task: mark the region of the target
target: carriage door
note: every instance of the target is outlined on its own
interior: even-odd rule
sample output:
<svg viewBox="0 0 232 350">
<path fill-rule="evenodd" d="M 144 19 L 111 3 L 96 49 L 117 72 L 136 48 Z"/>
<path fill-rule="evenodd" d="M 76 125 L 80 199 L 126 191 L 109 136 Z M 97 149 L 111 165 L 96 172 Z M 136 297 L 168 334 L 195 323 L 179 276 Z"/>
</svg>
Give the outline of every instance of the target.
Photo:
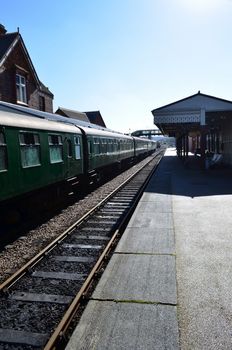
<svg viewBox="0 0 232 350">
<path fill-rule="evenodd" d="M 71 172 L 73 160 L 73 155 L 72 144 L 71 139 L 68 138 L 67 141 L 67 173 L 68 177 L 70 176 L 72 171 Z"/>
</svg>

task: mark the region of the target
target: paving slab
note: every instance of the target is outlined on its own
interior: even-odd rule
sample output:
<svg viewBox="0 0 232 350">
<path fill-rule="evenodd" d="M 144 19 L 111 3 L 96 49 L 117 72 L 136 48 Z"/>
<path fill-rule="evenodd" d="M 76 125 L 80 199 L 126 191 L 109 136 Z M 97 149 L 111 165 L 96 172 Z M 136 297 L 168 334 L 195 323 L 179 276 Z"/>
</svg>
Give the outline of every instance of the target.
<svg viewBox="0 0 232 350">
<path fill-rule="evenodd" d="M 175 257 L 170 255 L 128 254 L 115 254 L 111 259 L 93 294 L 93 299 L 111 300 L 120 301 L 125 300 L 130 301 L 153 302 L 158 303 L 177 304 L 176 285 Z"/>
<path fill-rule="evenodd" d="M 178 329 L 176 311 L 176 307 L 167 305 L 156 305 L 133 303 L 100 302 L 94 300 L 89 302 L 87 308 L 84 313 L 79 324 L 69 342 L 66 350 L 126 350 L 161 350 L 166 349 L 171 350 L 175 350 L 179 349 L 178 344 Z"/>
<path fill-rule="evenodd" d="M 162 200 L 157 198 L 155 199 L 150 200 L 146 200 L 147 196 L 146 197 L 147 193 L 144 194 L 146 195 L 142 198 L 141 199 L 137 206 L 137 212 L 155 213 L 161 213 L 172 212 L 172 204 L 171 200 L 162 199 L 164 200 Z"/>
<path fill-rule="evenodd" d="M 156 228 L 149 228 L 151 229 L 143 228 L 127 228 L 122 237 L 115 251 L 117 253 L 134 253 L 139 254 L 137 253 L 152 254 L 175 254 L 175 246 L 174 233 L 173 229 L 163 228 L 164 229 Z"/>
<path fill-rule="evenodd" d="M 154 190 L 148 187 L 142 196 L 140 200 L 140 202 L 146 201 L 147 202 L 155 202 L 160 201 L 164 203 L 170 204 L 172 199 L 171 195 L 170 194 L 166 194 L 158 192 L 154 192 Z"/>
<path fill-rule="evenodd" d="M 133 215 L 127 227 L 144 228 L 157 228 L 164 229 L 162 228 L 172 229 L 173 227 L 173 220 L 172 213 L 168 212 L 165 213 L 161 212 L 155 212 L 151 215 L 147 215 L 149 214 L 145 212 L 138 212 L 138 209 L 135 214 L 136 215 Z"/>
</svg>

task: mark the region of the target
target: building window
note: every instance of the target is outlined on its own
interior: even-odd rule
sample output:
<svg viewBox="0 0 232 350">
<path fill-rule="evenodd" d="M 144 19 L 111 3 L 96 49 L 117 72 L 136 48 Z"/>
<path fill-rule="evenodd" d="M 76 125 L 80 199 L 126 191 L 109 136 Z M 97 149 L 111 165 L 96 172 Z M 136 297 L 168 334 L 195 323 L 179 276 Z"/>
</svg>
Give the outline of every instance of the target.
<svg viewBox="0 0 232 350">
<path fill-rule="evenodd" d="M 48 138 L 49 145 L 50 161 L 52 163 L 56 163 L 61 162 L 63 161 L 62 152 L 63 149 L 62 138 L 60 135 L 49 135 Z"/>
<path fill-rule="evenodd" d="M 7 151 L 6 146 L 5 137 L 3 133 L 3 132 L 0 131 L 0 171 L 8 170 L 7 169 Z"/>
<path fill-rule="evenodd" d="M 39 108 L 41 111 L 45 111 L 45 97 L 43 96 L 39 96 Z"/>
<path fill-rule="evenodd" d="M 17 102 L 20 102 L 27 103 L 26 90 L 26 80 L 24 76 L 17 74 L 16 75 L 16 88 Z"/>
<path fill-rule="evenodd" d="M 34 133 L 26 132 L 21 132 L 19 135 L 21 154 L 21 163 L 23 168 L 36 166 L 40 165 L 40 144 L 39 135 Z"/>
</svg>

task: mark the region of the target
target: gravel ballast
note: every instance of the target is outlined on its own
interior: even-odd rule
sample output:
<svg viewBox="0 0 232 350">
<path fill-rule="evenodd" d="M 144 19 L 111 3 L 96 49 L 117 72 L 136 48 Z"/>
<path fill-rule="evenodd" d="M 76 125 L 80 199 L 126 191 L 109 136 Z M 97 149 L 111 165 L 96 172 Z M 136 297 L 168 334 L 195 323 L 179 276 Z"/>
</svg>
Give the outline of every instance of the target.
<svg viewBox="0 0 232 350">
<path fill-rule="evenodd" d="M 89 194 L 83 199 L 63 210 L 61 213 L 35 229 L 28 232 L 28 234 L 20 238 L 11 244 L 5 247 L 4 251 L 1 252 L 0 257 L 0 283 L 2 283 L 11 275 L 28 261 L 53 240 L 79 219 L 92 208 L 99 203 L 100 200 L 117 187 L 140 168 L 141 168 L 154 157 L 150 156 L 105 184 L 95 190 Z"/>
</svg>

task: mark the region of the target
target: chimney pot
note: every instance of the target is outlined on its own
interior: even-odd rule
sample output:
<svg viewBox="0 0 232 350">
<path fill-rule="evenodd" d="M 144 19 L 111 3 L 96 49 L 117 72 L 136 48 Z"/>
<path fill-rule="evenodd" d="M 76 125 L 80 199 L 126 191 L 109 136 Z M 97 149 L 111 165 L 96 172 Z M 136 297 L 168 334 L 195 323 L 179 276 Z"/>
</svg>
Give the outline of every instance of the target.
<svg viewBox="0 0 232 350">
<path fill-rule="evenodd" d="M 7 31 L 3 25 L 1 23 L 0 25 L 0 35 L 5 35 Z"/>
</svg>

